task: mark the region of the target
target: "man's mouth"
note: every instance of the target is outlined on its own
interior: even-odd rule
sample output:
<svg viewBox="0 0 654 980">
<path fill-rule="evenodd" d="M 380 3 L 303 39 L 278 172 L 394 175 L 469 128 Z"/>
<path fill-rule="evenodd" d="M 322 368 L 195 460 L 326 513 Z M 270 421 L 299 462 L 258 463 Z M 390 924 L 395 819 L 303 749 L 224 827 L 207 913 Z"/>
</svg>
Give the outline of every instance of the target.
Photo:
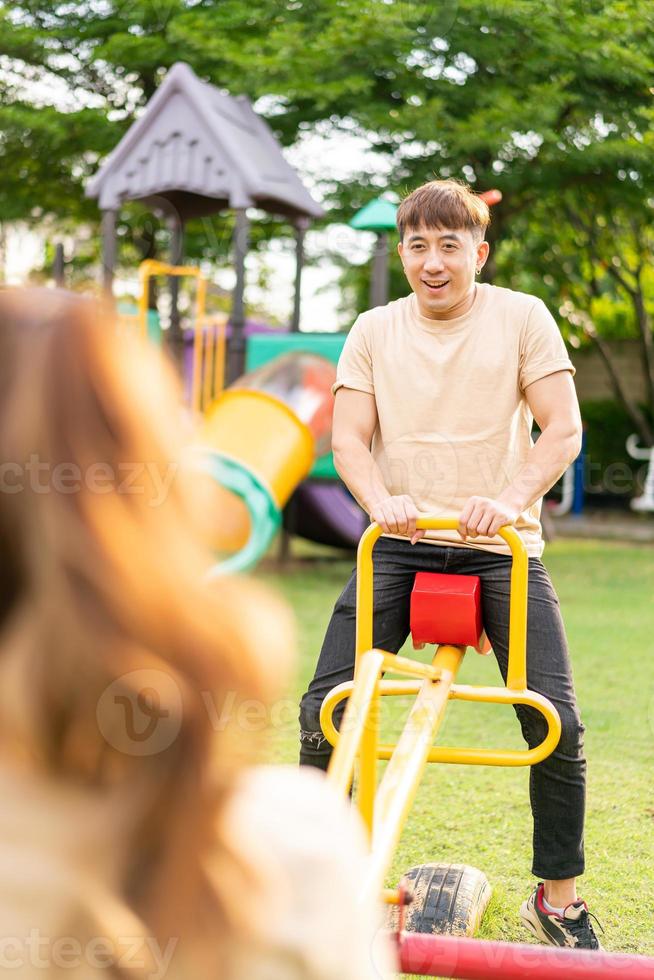
<svg viewBox="0 0 654 980">
<path fill-rule="evenodd" d="M 449 280 L 422 280 L 423 284 L 432 292 L 437 292 L 445 287 L 449 282 Z"/>
</svg>

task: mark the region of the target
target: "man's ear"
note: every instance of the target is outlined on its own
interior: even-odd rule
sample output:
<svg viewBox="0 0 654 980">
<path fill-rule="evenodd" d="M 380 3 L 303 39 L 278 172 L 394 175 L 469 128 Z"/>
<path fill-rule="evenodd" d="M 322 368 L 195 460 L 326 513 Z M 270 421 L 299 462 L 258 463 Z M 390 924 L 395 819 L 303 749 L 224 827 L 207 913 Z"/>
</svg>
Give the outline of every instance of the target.
<svg viewBox="0 0 654 980">
<path fill-rule="evenodd" d="M 488 257 L 490 251 L 490 247 L 489 243 L 485 239 L 478 244 L 477 250 L 477 264 L 479 268 L 484 265 Z"/>
<path fill-rule="evenodd" d="M 401 239 L 398 243 L 397 248 L 398 253 L 401 260 L 402 260 L 403 254 L 403 243 Z"/>
</svg>

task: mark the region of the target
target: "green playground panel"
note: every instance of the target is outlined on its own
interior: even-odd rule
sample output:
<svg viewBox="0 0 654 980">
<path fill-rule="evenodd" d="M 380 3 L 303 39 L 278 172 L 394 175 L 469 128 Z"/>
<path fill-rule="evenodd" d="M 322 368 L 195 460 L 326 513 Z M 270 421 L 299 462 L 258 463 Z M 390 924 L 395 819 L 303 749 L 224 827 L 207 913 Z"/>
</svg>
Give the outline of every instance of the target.
<svg viewBox="0 0 654 980">
<path fill-rule="evenodd" d="M 306 352 L 323 356 L 336 364 L 342 350 L 347 333 L 305 333 L 256 334 L 248 337 L 246 351 L 246 370 L 250 371 L 259 368 L 278 356 L 292 352 Z M 332 452 L 317 459 L 309 475 L 316 478 L 338 480 L 339 478 L 334 466 Z"/>
</svg>

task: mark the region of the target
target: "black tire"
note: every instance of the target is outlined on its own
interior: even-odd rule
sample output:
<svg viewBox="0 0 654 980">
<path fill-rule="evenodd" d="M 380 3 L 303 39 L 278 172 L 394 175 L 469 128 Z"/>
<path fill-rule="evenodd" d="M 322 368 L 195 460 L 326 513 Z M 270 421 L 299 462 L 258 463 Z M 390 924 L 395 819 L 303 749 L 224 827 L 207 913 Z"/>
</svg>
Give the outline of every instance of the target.
<svg viewBox="0 0 654 980">
<path fill-rule="evenodd" d="M 413 898 L 405 908 L 404 929 L 412 932 L 446 934 L 461 936 L 472 936 L 478 928 L 491 896 L 491 887 L 484 873 L 468 865 L 429 863 L 412 868 L 405 876 L 403 881 Z M 398 908 L 392 907 L 390 928 L 397 929 L 398 921 Z"/>
</svg>

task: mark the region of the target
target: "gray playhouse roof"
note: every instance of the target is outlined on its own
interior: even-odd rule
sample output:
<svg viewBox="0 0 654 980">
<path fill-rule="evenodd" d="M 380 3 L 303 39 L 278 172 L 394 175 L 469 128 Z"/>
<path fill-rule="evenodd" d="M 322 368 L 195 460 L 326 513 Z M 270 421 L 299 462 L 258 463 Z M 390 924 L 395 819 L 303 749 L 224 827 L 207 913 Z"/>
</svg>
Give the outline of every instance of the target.
<svg viewBox="0 0 654 980">
<path fill-rule="evenodd" d="M 290 218 L 321 217 L 324 211 L 313 199 L 283 155 L 279 145 L 266 123 L 255 112 L 246 96 L 232 97 L 198 78 L 187 64 L 176 63 L 139 117 L 87 185 L 86 195 L 97 199 L 102 210 L 118 209 L 125 200 L 140 200 L 154 206 L 172 207 L 183 219 L 210 214 L 224 208 L 258 207 Z"/>
</svg>

